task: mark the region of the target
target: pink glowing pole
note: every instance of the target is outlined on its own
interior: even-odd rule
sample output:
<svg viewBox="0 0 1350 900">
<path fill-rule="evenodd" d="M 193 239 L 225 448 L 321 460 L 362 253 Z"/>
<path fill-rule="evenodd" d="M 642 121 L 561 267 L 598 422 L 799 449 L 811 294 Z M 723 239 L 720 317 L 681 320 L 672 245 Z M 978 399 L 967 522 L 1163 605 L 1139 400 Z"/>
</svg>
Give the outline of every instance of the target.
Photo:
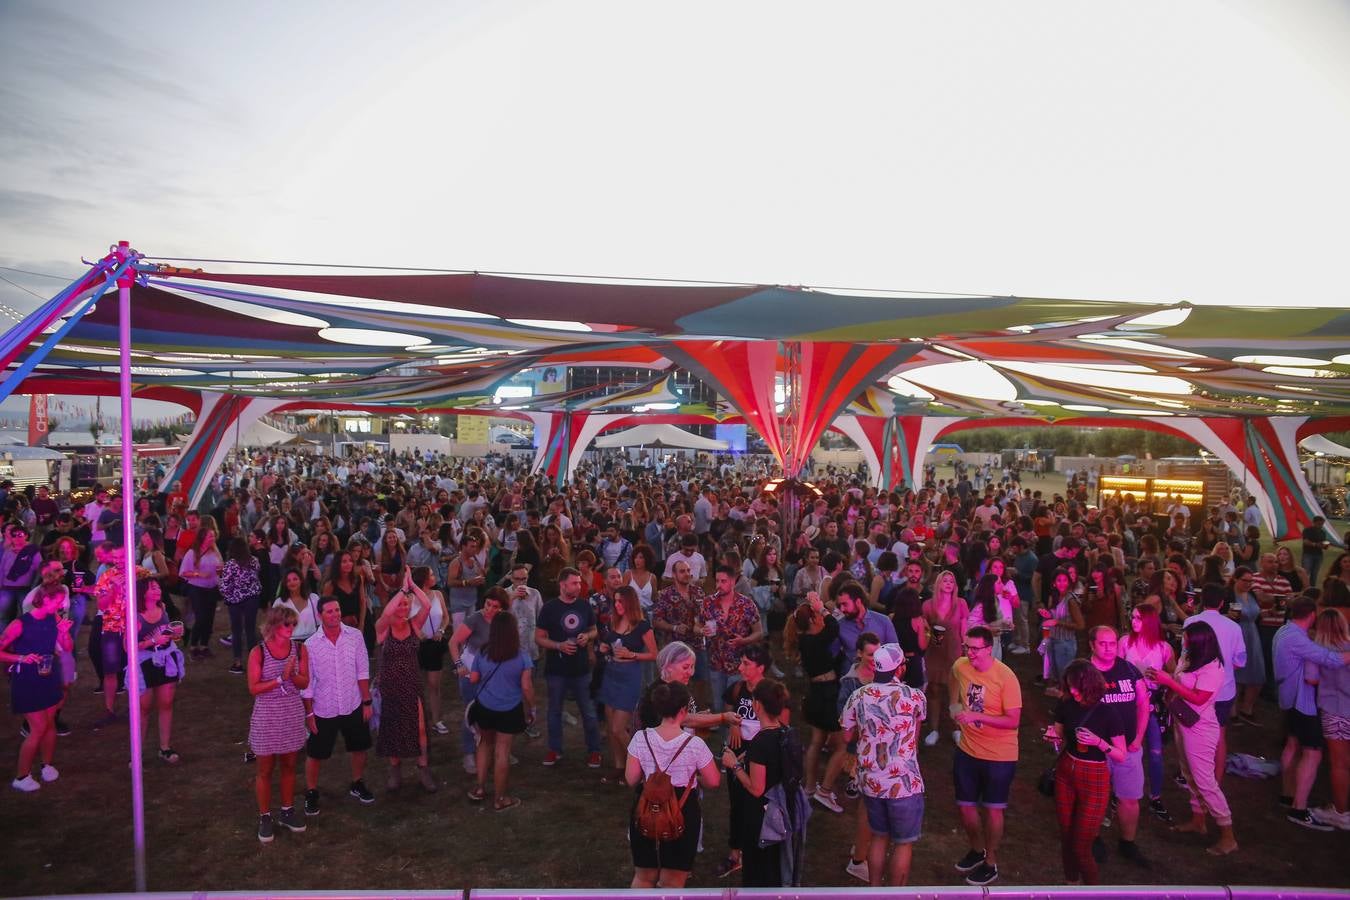
<svg viewBox="0 0 1350 900">
<path fill-rule="evenodd" d="M 122 483 L 121 491 L 124 562 L 124 634 L 128 663 L 127 688 L 128 696 L 132 792 L 134 866 L 134 888 L 138 893 L 146 891 L 146 864 L 141 719 L 137 627 L 135 538 L 134 534 L 136 489 L 132 444 L 132 420 L 130 344 L 130 322 L 131 290 L 136 278 L 134 260 L 140 256 L 131 249 L 128 241 L 119 241 L 113 252 L 124 268 L 118 280 L 119 300 L 119 335 L 120 365 L 119 376 Z"/>
</svg>

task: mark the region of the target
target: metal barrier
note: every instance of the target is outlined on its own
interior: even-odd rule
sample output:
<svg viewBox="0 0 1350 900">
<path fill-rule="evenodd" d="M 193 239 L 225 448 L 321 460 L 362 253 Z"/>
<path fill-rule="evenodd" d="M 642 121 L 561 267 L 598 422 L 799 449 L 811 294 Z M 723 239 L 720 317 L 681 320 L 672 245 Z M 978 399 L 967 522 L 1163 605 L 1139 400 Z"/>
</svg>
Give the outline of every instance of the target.
<svg viewBox="0 0 1350 900">
<path fill-rule="evenodd" d="M 130 894 L 88 894 L 23 898 L 17 900 L 234 900 L 593 900 L 610 897 L 619 900 L 808 900 L 857 900 L 861 898 L 912 898 L 916 900 L 1086 900 L 1344 900 L 1350 893 L 1346 889 L 1254 886 L 1175 886 L 1102 885 L 1098 886 L 1019 886 L 977 888 L 964 886 L 914 886 L 901 889 L 860 887 L 746 889 L 731 887 L 723 889 L 695 888 L 661 890 L 603 889 L 528 890 L 497 889 L 377 891 L 278 891 L 262 893 L 256 891 L 162 892 Z"/>
</svg>

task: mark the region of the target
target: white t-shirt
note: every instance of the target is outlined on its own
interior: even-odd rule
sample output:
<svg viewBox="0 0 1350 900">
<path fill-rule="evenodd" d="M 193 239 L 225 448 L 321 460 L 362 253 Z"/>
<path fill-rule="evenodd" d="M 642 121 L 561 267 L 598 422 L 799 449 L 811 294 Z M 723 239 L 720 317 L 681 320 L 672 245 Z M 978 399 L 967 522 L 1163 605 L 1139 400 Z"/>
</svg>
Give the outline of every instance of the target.
<svg viewBox="0 0 1350 900">
<path fill-rule="evenodd" d="M 654 773 L 658 767 L 669 774 L 673 787 L 682 788 L 694 783 L 697 771 L 713 761 L 712 752 L 701 738 L 682 733 L 670 742 L 663 739 L 655 729 L 642 729 L 635 734 L 628 746 L 628 753 L 640 762 L 644 778 Z M 678 750 L 685 740 L 689 740 L 688 746 L 676 756 Z M 648 740 L 651 748 L 649 752 Z"/>
</svg>

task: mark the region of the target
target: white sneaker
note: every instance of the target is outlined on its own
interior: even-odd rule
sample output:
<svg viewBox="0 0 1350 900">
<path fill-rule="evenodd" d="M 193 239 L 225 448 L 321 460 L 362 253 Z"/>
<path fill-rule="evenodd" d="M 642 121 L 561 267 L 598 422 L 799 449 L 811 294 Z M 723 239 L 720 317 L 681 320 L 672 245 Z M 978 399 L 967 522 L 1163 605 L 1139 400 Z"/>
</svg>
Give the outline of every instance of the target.
<svg viewBox="0 0 1350 900">
<path fill-rule="evenodd" d="M 468 774 L 473 775 L 477 774 L 476 756 L 470 755 L 463 756 L 463 765 L 464 771 Z"/>
<path fill-rule="evenodd" d="M 432 726 L 432 730 L 439 735 L 444 735 L 449 733 L 449 727 L 442 721 L 438 721 Z"/>
<path fill-rule="evenodd" d="M 563 718 L 566 724 L 570 726 L 574 726 L 578 725 L 578 719 L 569 711 L 564 711 Z"/>
<path fill-rule="evenodd" d="M 843 813 L 843 808 L 839 803 L 837 799 L 832 792 L 825 791 L 821 786 L 818 785 L 812 795 L 812 799 L 828 810 L 837 813 Z"/>
<path fill-rule="evenodd" d="M 926 746 L 931 747 L 936 746 L 940 738 L 939 732 L 935 731 L 930 731 L 930 733 L 925 737 L 923 742 Z"/>
<path fill-rule="evenodd" d="M 43 782 L 51 783 L 57 781 L 59 777 L 59 771 L 49 764 L 44 764 L 41 768 L 40 775 Z"/>
<path fill-rule="evenodd" d="M 1318 821 L 1324 824 L 1331 825 L 1341 830 L 1350 831 L 1350 811 L 1344 812 L 1338 812 L 1332 804 L 1327 806 L 1311 809 L 1310 814 Z"/>
<path fill-rule="evenodd" d="M 958 728 L 958 730 L 954 730 L 951 734 L 954 744 L 959 744 L 961 737 L 961 732 Z"/>
<path fill-rule="evenodd" d="M 846 873 L 854 877 L 867 884 L 870 884 L 869 867 L 866 860 L 856 863 L 851 859 L 846 866 Z"/>
<path fill-rule="evenodd" d="M 22 779 L 15 778 L 10 785 L 15 789 L 24 792 L 33 792 L 40 789 L 40 785 L 30 774 Z"/>
<path fill-rule="evenodd" d="M 1026 655 L 1030 653 L 1030 648 L 1024 645 L 1016 645 L 1011 649 L 1011 653 L 1015 655 Z"/>
</svg>

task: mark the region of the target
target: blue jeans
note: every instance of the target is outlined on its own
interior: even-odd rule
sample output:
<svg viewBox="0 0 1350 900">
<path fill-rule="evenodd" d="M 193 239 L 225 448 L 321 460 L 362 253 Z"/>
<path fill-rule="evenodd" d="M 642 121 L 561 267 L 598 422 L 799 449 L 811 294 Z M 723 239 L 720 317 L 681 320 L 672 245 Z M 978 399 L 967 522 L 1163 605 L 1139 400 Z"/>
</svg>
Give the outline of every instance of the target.
<svg viewBox="0 0 1350 900">
<path fill-rule="evenodd" d="M 572 676 L 550 675 L 546 676 L 548 695 L 547 725 L 548 729 L 548 746 L 551 751 L 561 754 L 562 750 L 563 706 L 569 693 L 575 701 L 582 718 L 586 744 L 589 753 L 599 753 L 601 748 L 600 737 L 596 713 L 590 695 L 590 673 Z"/>
<path fill-rule="evenodd" d="M 1077 641 L 1075 637 L 1070 639 L 1050 639 L 1050 651 L 1052 663 L 1052 672 L 1056 680 L 1061 679 L 1064 672 L 1077 655 Z"/>
<path fill-rule="evenodd" d="M 742 676 L 738 673 L 727 673 L 714 670 L 709 673 L 710 684 L 712 695 L 711 702 L 713 711 L 717 713 L 723 712 L 725 708 L 725 695 L 728 688 L 733 684 L 742 680 Z"/>
<path fill-rule="evenodd" d="M 1148 781 L 1149 797 L 1153 799 L 1161 797 L 1164 782 L 1163 747 L 1161 730 L 1156 715 L 1150 714 L 1144 734 L 1144 766 Z"/>
</svg>

